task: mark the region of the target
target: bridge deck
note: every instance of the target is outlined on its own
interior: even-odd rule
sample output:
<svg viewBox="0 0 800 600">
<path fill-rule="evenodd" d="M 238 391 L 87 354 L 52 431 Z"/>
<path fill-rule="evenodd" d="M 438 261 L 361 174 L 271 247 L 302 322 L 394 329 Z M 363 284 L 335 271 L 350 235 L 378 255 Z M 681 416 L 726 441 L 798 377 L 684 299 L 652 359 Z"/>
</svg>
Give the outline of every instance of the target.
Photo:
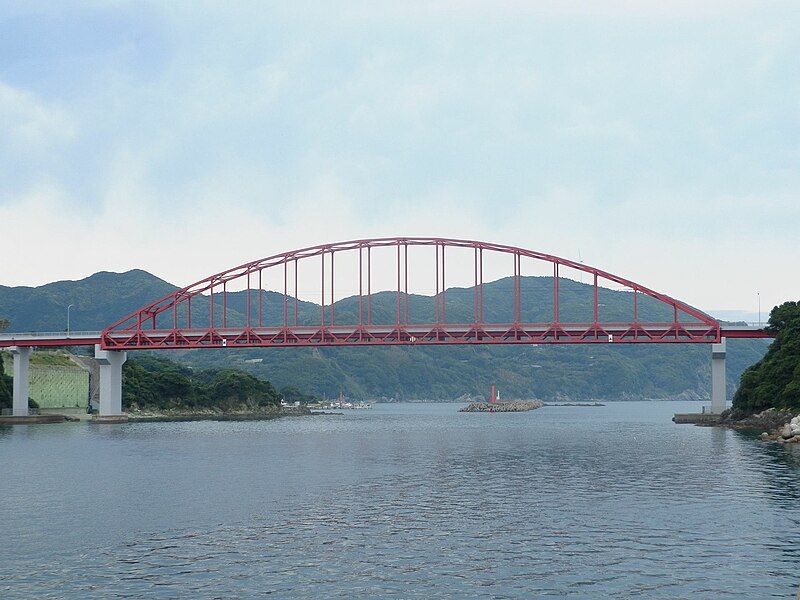
<svg viewBox="0 0 800 600">
<path fill-rule="evenodd" d="M 99 344 L 101 340 L 101 331 L 80 331 L 67 334 L 64 332 L 5 332 L 0 335 L 0 347 L 23 346 L 51 347 L 66 346 L 87 346 Z"/>
<path fill-rule="evenodd" d="M 509 324 L 493 325 L 451 324 L 358 326 L 354 325 L 240 328 L 226 328 L 182 330 L 144 330 L 129 332 L 115 332 L 108 336 L 105 347 L 109 349 L 150 349 L 156 347 L 165 349 L 233 347 L 276 347 L 299 346 L 450 344 L 615 343 L 711 343 L 715 341 L 713 331 L 704 324 L 680 323 L 677 330 L 674 323 L 623 324 L 601 323 L 596 327 L 592 324 Z M 81 331 L 68 334 L 61 332 L 6 332 L 0 335 L 0 347 L 21 346 L 52 347 L 103 344 L 100 331 Z M 772 334 L 757 326 L 722 326 L 721 337 L 737 339 L 770 338 Z"/>
<path fill-rule="evenodd" d="M 761 326 L 753 326 L 721 325 L 721 336 L 726 338 L 735 339 L 772 338 L 776 335 L 767 331 Z"/>
</svg>

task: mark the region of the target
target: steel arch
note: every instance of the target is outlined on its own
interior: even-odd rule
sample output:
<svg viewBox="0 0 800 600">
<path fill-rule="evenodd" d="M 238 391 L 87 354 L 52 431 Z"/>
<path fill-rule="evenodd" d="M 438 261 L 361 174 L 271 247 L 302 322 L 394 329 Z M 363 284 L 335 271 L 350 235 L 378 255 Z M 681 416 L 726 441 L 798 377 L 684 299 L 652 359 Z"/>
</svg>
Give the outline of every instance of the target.
<svg viewBox="0 0 800 600">
<path fill-rule="evenodd" d="M 717 320 L 687 304 L 632 281 L 600 269 L 567 259 L 518 247 L 472 240 L 426 237 L 393 237 L 355 240 L 307 247 L 246 263 L 210 276 L 171 293 L 133 312 L 105 329 L 100 336 L 103 349 L 170 349 L 244 347 L 351 346 L 423 344 L 461 344 L 656 343 L 712 343 L 720 340 L 720 325 Z M 466 248 L 474 251 L 473 323 L 448 323 L 445 318 L 446 248 Z M 430 323 L 411 323 L 408 317 L 408 247 L 434 246 L 436 258 L 435 319 Z M 489 323 L 484 321 L 483 252 L 510 254 L 513 258 L 513 318 L 511 322 Z M 373 248 L 395 247 L 397 254 L 396 323 L 376 325 L 371 320 L 370 253 Z M 553 314 L 549 322 L 529 323 L 522 321 L 521 266 L 522 257 L 552 264 Z M 345 251 L 358 251 L 358 325 L 336 325 L 334 307 L 334 256 Z M 591 275 L 593 290 L 592 320 L 588 322 L 563 322 L 559 310 L 559 267 L 572 269 Z M 321 283 L 320 324 L 297 324 L 297 264 L 314 257 L 321 257 Z M 599 281 L 613 282 L 633 292 L 633 310 L 630 321 L 614 323 L 600 322 Z M 263 298 L 262 275 L 266 269 L 283 270 L 283 324 L 265 327 L 262 317 Z M 246 321 L 232 327 L 227 321 L 228 284 L 238 280 L 246 284 Z M 649 297 L 670 308 L 673 319 L 661 322 L 642 322 L 637 312 L 638 295 Z M 200 326 L 192 322 L 192 299 L 207 304 L 206 323 Z M 325 283 L 330 281 L 330 317 L 326 324 Z M 289 295 L 289 265 L 293 266 L 294 296 Z M 251 295 L 258 296 L 257 319 L 252 310 Z M 221 314 L 215 312 L 218 302 L 213 296 L 222 293 Z M 325 273 L 325 256 L 330 256 L 330 274 Z M 365 263 L 367 284 L 366 295 L 363 289 Z M 680 321 L 680 315 L 690 316 L 691 322 Z"/>
</svg>

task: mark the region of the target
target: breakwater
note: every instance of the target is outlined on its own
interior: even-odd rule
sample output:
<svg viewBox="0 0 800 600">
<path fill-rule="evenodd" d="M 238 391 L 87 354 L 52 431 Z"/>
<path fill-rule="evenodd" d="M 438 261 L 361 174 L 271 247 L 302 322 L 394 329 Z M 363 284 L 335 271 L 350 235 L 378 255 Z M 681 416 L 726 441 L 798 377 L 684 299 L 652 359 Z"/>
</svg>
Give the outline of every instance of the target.
<svg viewBox="0 0 800 600">
<path fill-rule="evenodd" d="M 514 401 L 493 403 L 483 402 L 474 402 L 459 410 L 459 412 L 523 412 L 537 409 L 543 407 L 544 403 L 538 400 L 531 400 L 527 401 Z"/>
</svg>

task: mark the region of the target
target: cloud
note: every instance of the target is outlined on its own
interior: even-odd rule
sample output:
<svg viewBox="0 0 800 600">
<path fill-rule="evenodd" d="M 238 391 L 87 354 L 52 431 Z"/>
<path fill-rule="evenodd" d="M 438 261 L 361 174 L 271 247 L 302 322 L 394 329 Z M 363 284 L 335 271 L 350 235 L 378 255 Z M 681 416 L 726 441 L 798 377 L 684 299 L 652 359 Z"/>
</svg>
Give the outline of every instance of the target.
<svg viewBox="0 0 800 600">
<path fill-rule="evenodd" d="M 304 0 L 287 5 L 280 3 L 249 2 L 239 3 L 235 9 L 227 6 L 217 13 L 218 5 L 212 2 L 205 2 L 204 12 L 220 14 L 220 18 L 228 21 L 243 18 L 250 24 L 258 21 L 266 15 L 276 15 L 289 20 L 298 19 L 328 22 L 333 20 L 362 21 L 424 22 L 440 18 L 451 20 L 472 20 L 482 23 L 501 20 L 537 17 L 584 19 L 608 18 L 621 19 L 640 19 L 644 17 L 675 19 L 722 18 L 763 9 L 763 3 L 753 0 L 744 0 L 734 3 L 723 0 L 600 0 L 589 2 L 578 0 L 497 0 L 491 3 L 480 0 L 408 0 L 404 2 L 386 2 L 363 0 L 341 4 L 324 3 L 317 0 Z M 778 7 L 791 8 L 793 3 L 785 1 L 776 3 Z"/>
<path fill-rule="evenodd" d="M 756 286 L 777 300 L 799 292 L 781 276 L 798 260 L 800 149 L 799 85 L 792 75 L 800 44 L 795 19 L 779 3 L 764 11 L 751 3 L 621 2 L 518 2 L 350 3 L 345 7 L 311 3 L 284 5 L 153 4 L 140 11 L 132 4 L 104 5 L 92 22 L 112 21 L 113 27 L 78 28 L 80 40 L 64 33 L 56 13 L 40 27 L 59 39 L 59 51 L 31 70 L 24 47 L 5 53 L 0 88 L 0 211 L 4 243 L 14 258 L 3 270 L 3 284 L 36 283 L 108 269 L 144 268 L 179 284 L 257 257 L 326 241 L 397 234 L 469 237 L 513 244 L 584 260 L 703 306 L 722 307 L 747 302 Z M 71 40 L 82 52 L 63 56 Z M 753 267 L 741 278 L 737 264 Z M 31 230 L 46 244 L 31 244 Z"/>
<path fill-rule="evenodd" d="M 7 84 L 0 80 L 0 153 L 18 153 L 33 154 L 74 138 L 76 134 L 76 123 L 65 110 L 57 106 L 47 104 L 30 93 Z"/>
<path fill-rule="evenodd" d="M 499 225 L 489 225 L 481 210 L 456 188 L 433 191 L 426 197 L 425 207 L 414 211 L 402 210 L 403 203 L 385 210 L 381 217 L 365 221 L 335 176 L 329 175 L 312 182 L 292 200 L 290 215 L 254 215 L 251 209 L 228 201 L 221 187 L 194 197 L 201 209 L 176 215 L 151 213 L 147 196 L 154 191 L 141 188 L 135 175 L 128 177 L 118 170 L 117 186 L 108 190 L 104 207 L 89 217 L 68 209 L 71 201 L 62 190 L 47 187 L 31 190 L 16 205 L 0 207 L 0 222 L 4 223 L 4 279 L 19 284 L 38 284 L 52 280 L 81 278 L 97 270 L 121 271 L 140 267 L 181 286 L 249 260 L 320 243 L 398 235 L 457 237 L 510 244 L 563 256 L 605 269 L 701 307 L 724 307 L 734 297 L 745 307 L 754 290 L 760 291 L 765 303 L 800 295 L 797 281 L 780 276 L 796 268 L 797 249 L 791 239 L 778 236 L 765 240 L 742 223 L 729 228 L 727 236 L 717 233 L 711 245 L 702 230 L 713 230 L 713 221 L 685 216 L 686 204 L 676 204 L 672 220 L 654 219 L 647 204 L 624 206 L 600 216 L 592 211 L 593 199 L 580 189 L 557 189 L 539 201 L 508 212 Z M 472 261 L 453 253 L 448 264 L 448 285 L 470 285 Z M 394 288 L 393 259 L 384 257 L 373 279 L 373 290 Z M 310 300 L 318 293 L 317 271 L 309 269 L 301 278 L 301 292 Z M 499 262 L 487 269 L 487 277 L 510 275 L 510 263 Z M 412 284 L 422 293 L 429 293 L 423 267 L 415 272 Z M 354 291 L 346 286 L 345 262 L 340 258 L 338 296 Z M 674 232 L 683 225 L 698 228 L 698 235 L 680 239 Z M 723 204 L 737 199 L 716 200 L 714 210 L 724 210 Z M 279 290 L 282 284 L 275 279 L 268 286 Z M 542 274 L 526 265 L 526 274 Z M 663 243 L 664 236 L 676 238 L 673 243 Z M 768 264 L 763 261 L 765 253 L 773 258 Z"/>
</svg>

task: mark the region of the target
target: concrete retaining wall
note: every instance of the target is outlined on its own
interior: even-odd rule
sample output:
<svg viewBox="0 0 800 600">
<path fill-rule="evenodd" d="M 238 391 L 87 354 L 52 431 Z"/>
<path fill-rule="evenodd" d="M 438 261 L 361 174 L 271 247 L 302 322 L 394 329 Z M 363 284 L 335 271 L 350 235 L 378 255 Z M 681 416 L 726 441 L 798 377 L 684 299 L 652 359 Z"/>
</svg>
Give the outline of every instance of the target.
<svg viewBox="0 0 800 600">
<path fill-rule="evenodd" d="M 88 370 L 76 364 L 71 366 L 51 365 L 41 365 L 32 360 L 30 366 L 30 385 L 29 396 L 42 408 L 64 408 L 73 407 L 86 408 L 88 403 L 90 378 Z M 0 358 L 3 362 L 4 373 L 13 377 L 13 364 L 12 359 L 8 354 Z"/>
</svg>

